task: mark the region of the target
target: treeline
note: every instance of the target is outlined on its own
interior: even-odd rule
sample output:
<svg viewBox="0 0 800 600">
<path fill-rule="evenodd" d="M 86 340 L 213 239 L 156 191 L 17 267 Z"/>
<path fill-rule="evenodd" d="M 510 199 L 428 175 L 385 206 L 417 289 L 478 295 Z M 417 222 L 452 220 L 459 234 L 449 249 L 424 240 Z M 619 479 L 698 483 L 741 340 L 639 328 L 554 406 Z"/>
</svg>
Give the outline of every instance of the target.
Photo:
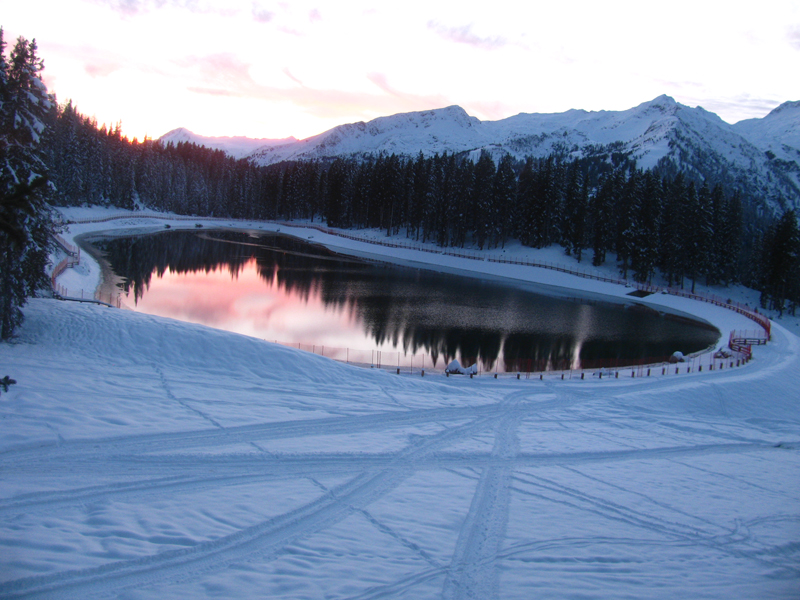
<svg viewBox="0 0 800 600">
<path fill-rule="evenodd" d="M 537 249 L 559 243 L 575 259 L 602 266 L 610 253 L 616 257 L 622 276 L 646 283 L 659 271 L 671 285 L 700 281 L 712 284 L 738 282 L 760 286 L 764 270 L 757 267 L 769 223 L 734 191 L 698 184 L 680 174 L 670 178 L 638 169 L 626 156 L 617 154 L 574 160 L 557 156 L 516 162 L 509 154 L 496 161 L 485 151 L 474 161 L 468 156 L 448 154 L 407 158 L 394 155 L 358 160 L 337 159 L 331 162 L 302 162 L 260 167 L 217 151 L 186 143 L 165 146 L 155 140 L 131 141 L 121 135 L 120 127 L 99 127 L 68 103 L 57 108 L 47 145 L 53 203 L 64 205 L 95 204 L 130 208 L 143 207 L 191 215 L 254 219 L 324 219 L 331 227 L 374 228 L 443 246 L 501 248 L 512 238 Z"/>
<path fill-rule="evenodd" d="M 613 153 L 575 160 L 563 155 L 517 161 L 507 154 L 496 161 L 485 151 L 475 160 L 465 155 L 448 154 L 410 158 L 395 156 L 322 162 L 296 162 L 264 167 L 230 157 L 223 152 L 185 143 L 165 146 L 154 140 L 129 140 L 121 135 L 121 127 L 107 128 L 80 114 L 70 102 L 54 109 L 45 146 L 50 173 L 52 203 L 63 205 L 91 204 L 170 211 L 180 214 L 264 220 L 323 219 L 331 226 L 345 228 L 374 228 L 443 246 L 501 248 L 512 238 L 537 249 L 559 243 L 568 255 L 602 266 L 612 253 L 623 277 L 646 283 L 660 272 L 670 285 L 743 283 L 763 291 L 762 305 L 780 310 L 787 304 L 792 311 L 800 300 L 800 264 L 795 213 L 775 222 L 756 211 L 757 199 L 740 197 L 736 190 L 698 182 L 680 174 L 670 176 L 638 169 L 626 155 Z"/>
<path fill-rule="evenodd" d="M 501 248 L 512 239 L 536 248 L 559 244 L 576 259 L 602 265 L 612 253 L 623 276 L 645 283 L 659 273 L 671 284 L 740 282 L 761 290 L 764 307 L 794 310 L 800 299 L 800 237 L 793 211 L 776 220 L 757 212 L 761 199 L 737 195 L 735 181 L 707 186 L 700 176 L 638 170 L 627 155 L 613 152 L 575 160 L 567 154 L 518 161 L 507 155 L 496 159 L 489 155 L 383 156 L 365 159 L 288 163 L 263 168 L 193 144 L 162 145 L 159 141 L 126 139 L 119 125 L 107 128 L 80 114 L 70 102 L 59 106 L 41 81 L 42 63 L 35 43 L 20 37 L 7 59 L 0 29 L 0 296 L 0 337 L 8 338 L 23 317 L 20 308 L 44 281 L 51 221 L 46 205 L 105 205 L 130 209 L 147 208 L 189 215 L 255 219 L 322 219 L 335 228 L 375 228 L 444 246 Z"/>
<path fill-rule="evenodd" d="M 40 76 L 44 64 L 38 56 L 35 41 L 30 42 L 22 37 L 17 40 L 7 57 L 3 31 L 0 27 L 0 339 L 9 339 L 23 319 L 22 306 L 47 280 L 45 273 L 48 260 L 51 225 L 50 211 L 43 198 L 46 181 L 47 165 L 39 151 L 40 141 L 47 132 L 46 122 L 54 107 Z"/>
</svg>

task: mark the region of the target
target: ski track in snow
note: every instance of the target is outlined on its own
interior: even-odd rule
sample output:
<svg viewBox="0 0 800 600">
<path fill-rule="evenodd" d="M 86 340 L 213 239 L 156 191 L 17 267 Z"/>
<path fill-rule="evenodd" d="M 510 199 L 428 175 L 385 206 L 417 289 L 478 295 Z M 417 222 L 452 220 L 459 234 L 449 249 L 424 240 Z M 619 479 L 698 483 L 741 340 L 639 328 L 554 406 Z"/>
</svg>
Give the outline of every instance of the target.
<svg viewBox="0 0 800 600">
<path fill-rule="evenodd" d="M 352 511 L 361 509 L 398 486 L 413 470 L 410 465 L 452 439 L 484 429 L 492 423 L 491 419 L 485 417 L 444 431 L 410 445 L 396 455 L 392 461 L 400 468 L 388 468 L 381 471 L 366 471 L 309 504 L 296 510 L 210 542 L 197 544 L 190 549 L 164 552 L 144 559 L 117 562 L 91 569 L 63 572 L 55 575 L 29 578 L 9 582 L 0 588 L 7 597 L 46 598 L 102 597 L 125 589 L 182 582 L 198 575 L 221 569 L 233 562 L 247 559 L 252 556 L 268 557 L 277 555 L 287 545 L 311 533 L 330 526 L 348 516 Z"/>
<path fill-rule="evenodd" d="M 509 498 L 512 470 L 509 464 L 485 467 L 478 482 L 471 506 L 460 533 L 442 594 L 442 598 L 476 598 L 488 600 L 499 597 L 499 576 L 496 563 L 496 558 L 503 539 L 508 518 Z M 514 457 L 517 449 L 516 426 L 520 416 L 514 409 L 517 400 L 525 396 L 523 392 L 505 400 L 510 405 L 509 412 L 497 423 L 492 456 L 505 459 Z"/>
<path fill-rule="evenodd" d="M 15 425 L 33 434 L 10 437 L 0 445 L 0 481 L 14 491 L 0 493 L 0 598 L 84 598 L 243 597 L 384 599 L 397 598 L 497 599 L 531 597 L 800 598 L 800 424 L 796 407 L 800 380 L 799 339 L 776 325 L 773 342 L 747 368 L 692 376 L 581 382 L 402 377 L 360 370 L 239 337 L 181 326 L 166 332 L 166 321 L 85 307 L 58 307 L 55 319 L 45 301 L 35 301 L 17 347 L 0 346 L 0 361 L 20 383 L 0 398 L 2 433 L 15 434 Z M 184 334 L 216 351 L 226 364 L 184 363 L 172 338 Z M 202 525 L 182 522 L 182 508 L 194 508 L 220 527 L 205 534 Z M 341 530 L 364 537 L 362 555 L 346 550 Z M 92 368 L 113 372 L 92 391 Z M 98 506 L 112 525 L 86 524 Z M 285 485 L 282 503 L 258 511 Z M 137 401 L 144 407 L 138 416 L 126 414 Z M 112 344 L 128 348 L 108 357 Z M 32 384 L 42 372 L 53 379 Z M 114 541 L 133 539 L 120 551 Z"/>
<path fill-rule="evenodd" d="M 577 401 L 565 389 L 556 394 L 531 389 L 512 393 L 497 403 L 468 407 L 428 409 L 227 428 L 200 413 L 216 429 L 69 442 L 37 448 L 11 449 L 0 455 L 3 470 L 29 469 L 55 472 L 64 467 L 101 476 L 120 472 L 161 475 L 122 483 L 30 494 L 0 501 L 0 517 L 11 518 L 15 513 L 77 506 L 103 498 L 136 502 L 167 494 L 188 494 L 197 490 L 286 477 L 319 477 L 339 473 L 351 478 L 306 505 L 218 539 L 138 559 L 113 562 L 95 567 L 1 582 L 0 593 L 6 598 L 87 598 L 114 597 L 123 590 L 178 584 L 212 573 L 244 560 L 280 558 L 286 546 L 341 521 L 355 511 L 407 548 L 417 553 L 431 568 L 359 597 L 388 597 L 445 573 L 442 598 L 501 598 L 498 561 L 524 551 L 522 547 L 503 549 L 511 494 L 520 493 L 571 506 L 644 529 L 648 534 L 706 545 L 710 548 L 797 572 L 797 568 L 786 561 L 764 558 L 745 532 L 727 530 L 712 522 L 686 513 L 693 526 L 675 524 L 662 517 L 649 515 L 529 473 L 519 474 L 518 469 L 555 464 L 573 470 L 582 465 L 601 462 L 655 459 L 661 460 L 729 453 L 782 452 L 771 444 L 755 441 L 605 451 L 529 454 L 519 453 L 516 429 L 519 421 Z M 469 510 L 464 519 L 450 562 L 447 566 L 370 514 L 368 506 L 388 494 L 419 469 L 450 469 L 479 468 L 480 474 Z M 184 451 L 335 432 L 345 434 L 413 424 L 464 422 L 428 436 L 412 437 L 411 443 L 398 452 L 386 454 L 317 453 L 281 456 L 262 454 L 204 455 L 202 460 Z M 494 431 L 494 446 L 490 453 L 447 454 L 447 446 L 486 431 Z M 161 369 L 156 369 L 166 394 L 174 399 Z M 668 514 L 672 507 L 660 505 Z M 215 475 L 200 475 L 213 469 Z"/>
</svg>

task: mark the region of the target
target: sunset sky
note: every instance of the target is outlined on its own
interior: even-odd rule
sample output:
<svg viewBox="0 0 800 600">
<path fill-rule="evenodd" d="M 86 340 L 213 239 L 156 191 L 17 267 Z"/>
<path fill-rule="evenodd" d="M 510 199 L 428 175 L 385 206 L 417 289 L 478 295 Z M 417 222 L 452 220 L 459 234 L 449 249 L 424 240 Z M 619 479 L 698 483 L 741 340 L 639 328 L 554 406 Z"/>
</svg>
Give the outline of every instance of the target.
<svg viewBox="0 0 800 600">
<path fill-rule="evenodd" d="M 121 121 L 125 135 L 157 137 L 181 125 L 203 136 L 240 135 L 259 138 L 308 137 L 340 124 L 396 113 L 458 104 L 481 120 L 495 120 L 523 112 L 561 112 L 571 108 L 623 110 L 665 93 L 690 106 L 702 106 L 730 122 L 764 115 L 784 100 L 800 100 L 800 1 L 727 2 L 717 1 L 496 1 L 475 3 L 435 0 L 397 2 L 226 0 L 0 0 L 0 23 L 10 46 L 18 35 L 36 39 L 45 62 L 45 81 L 61 102 L 71 98 L 80 111 L 106 124 Z"/>
</svg>

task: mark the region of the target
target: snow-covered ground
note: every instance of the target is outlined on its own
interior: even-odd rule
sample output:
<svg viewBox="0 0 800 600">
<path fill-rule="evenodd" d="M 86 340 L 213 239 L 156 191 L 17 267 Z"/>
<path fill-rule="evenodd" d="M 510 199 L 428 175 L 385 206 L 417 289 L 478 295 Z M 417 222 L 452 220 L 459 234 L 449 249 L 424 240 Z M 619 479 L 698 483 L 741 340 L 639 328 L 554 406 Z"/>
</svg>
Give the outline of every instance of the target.
<svg viewBox="0 0 800 600">
<path fill-rule="evenodd" d="M 796 319 L 775 322 L 772 343 L 756 348 L 754 360 L 740 368 L 653 378 L 523 380 L 434 376 L 412 377 L 353 367 L 248 337 L 104 306 L 39 299 L 29 302 L 19 338 L 0 347 L 0 373 L 18 380 L 0 399 L 0 598 L 741 598 L 799 598 L 800 590 L 800 349 Z M 556 272 L 394 249 L 394 261 L 427 262 L 431 268 L 475 272 L 607 295 L 623 295 L 628 289 Z M 707 319 L 722 330 L 752 328 L 754 323 L 726 309 L 673 296 L 655 295 L 642 300 Z M 293 232 L 356 254 L 382 254 L 382 247 L 297 229 Z M 90 230 L 162 227 L 166 221 L 132 219 L 73 226 L 65 237 Z M 62 275 L 63 285 L 96 286 L 99 268 L 85 254 L 80 268 Z M 746 299 L 747 290 L 726 290 L 737 299 Z M 506 252 L 534 255 L 530 249 L 515 247 Z"/>
</svg>

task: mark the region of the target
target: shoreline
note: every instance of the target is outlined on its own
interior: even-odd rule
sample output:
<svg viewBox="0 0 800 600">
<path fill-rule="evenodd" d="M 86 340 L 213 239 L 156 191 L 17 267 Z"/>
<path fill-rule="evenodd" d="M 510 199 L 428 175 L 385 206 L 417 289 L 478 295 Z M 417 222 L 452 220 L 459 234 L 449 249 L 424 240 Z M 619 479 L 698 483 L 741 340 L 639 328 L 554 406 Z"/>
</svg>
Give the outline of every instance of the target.
<svg viewBox="0 0 800 600">
<path fill-rule="evenodd" d="M 64 235 L 76 242 L 88 235 L 120 236 L 155 234 L 167 229 L 195 229 L 199 225 L 210 230 L 236 230 L 246 232 L 277 232 L 319 245 L 339 254 L 404 266 L 494 281 L 547 295 L 565 298 L 580 297 L 619 305 L 636 306 L 710 325 L 720 333 L 716 342 L 705 349 L 686 357 L 698 357 L 727 348 L 731 331 L 753 331 L 761 328 L 757 323 L 731 309 L 688 298 L 667 294 L 653 293 L 645 297 L 633 297 L 629 295 L 633 287 L 528 265 L 502 263 L 444 254 L 445 249 L 430 248 L 424 251 L 413 249 L 380 245 L 380 240 L 372 241 L 365 236 L 359 240 L 336 236 L 318 230 L 316 224 L 237 221 L 230 219 L 207 219 L 155 213 L 140 215 L 135 212 L 121 214 L 117 209 L 112 216 L 91 219 L 64 208 L 64 217 L 71 221 Z M 108 291 L 107 277 L 100 262 L 92 256 L 88 271 L 96 273 L 94 288 Z M 92 285 L 89 277 L 85 285 Z M 486 251 L 484 255 L 496 254 Z"/>
</svg>

